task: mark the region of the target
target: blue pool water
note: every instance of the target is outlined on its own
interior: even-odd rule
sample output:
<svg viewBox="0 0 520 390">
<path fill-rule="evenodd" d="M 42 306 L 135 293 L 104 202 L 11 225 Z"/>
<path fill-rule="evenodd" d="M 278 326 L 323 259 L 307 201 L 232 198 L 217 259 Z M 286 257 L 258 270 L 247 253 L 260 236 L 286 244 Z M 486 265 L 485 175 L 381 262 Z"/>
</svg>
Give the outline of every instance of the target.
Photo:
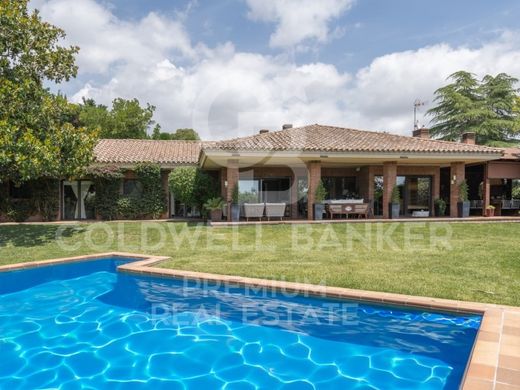
<svg viewBox="0 0 520 390">
<path fill-rule="evenodd" d="M 132 259 L 111 258 L 0 274 L 0 388 L 102 388 L 237 389 L 455 389 L 459 387 L 481 318 L 475 315 L 457 315 L 418 311 L 410 309 L 297 296 L 211 284 L 203 287 L 194 282 L 127 275 L 115 272 L 117 265 Z"/>
</svg>

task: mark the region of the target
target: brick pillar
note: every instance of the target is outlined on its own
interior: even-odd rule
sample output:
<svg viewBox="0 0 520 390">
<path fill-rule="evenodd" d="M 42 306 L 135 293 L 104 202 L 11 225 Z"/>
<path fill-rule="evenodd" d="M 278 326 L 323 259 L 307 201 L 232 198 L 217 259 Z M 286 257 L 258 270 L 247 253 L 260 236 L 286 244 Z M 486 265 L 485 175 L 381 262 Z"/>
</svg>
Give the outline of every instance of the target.
<svg viewBox="0 0 520 390">
<path fill-rule="evenodd" d="M 486 213 L 486 209 L 490 204 L 490 183 L 488 170 L 489 168 L 489 163 L 485 163 L 484 165 L 483 186 L 482 191 L 483 207 L 482 212 L 484 216 Z"/>
<path fill-rule="evenodd" d="M 321 161 L 310 161 L 307 166 L 308 178 L 308 207 L 307 205 L 308 211 L 307 216 L 308 220 L 313 220 L 313 206 L 315 202 L 315 196 L 316 190 L 318 185 L 321 180 Z"/>
<path fill-rule="evenodd" d="M 459 200 L 459 187 L 462 182 L 465 178 L 465 166 L 464 162 L 452 162 L 450 170 L 450 217 L 454 218 L 458 216 L 458 208 L 457 204 Z"/>
<path fill-rule="evenodd" d="M 383 165 L 383 218 L 388 220 L 389 216 L 389 205 L 391 201 L 391 197 L 393 189 L 396 185 L 397 171 L 397 162 L 385 162 Z"/>
<path fill-rule="evenodd" d="M 438 199 L 440 196 L 440 167 L 435 167 L 434 176 L 433 174 L 432 183 L 432 196 L 433 200 Z"/>
<path fill-rule="evenodd" d="M 298 177 L 295 171 L 293 170 L 291 175 L 290 192 L 290 218 L 293 219 L 297 219 L 298 217 L 298 188 L 297 184 Z"/>
<path fill-rule="evenodd" d="M 227 176 L 227 169 L 224 167 L 220 169 L 220 191 L 221 195 L 220 195 L 223 200 L 226 201 L 227 197 L 227 190 L 226 186 Z"/>
<path fill-rule="evenodd" d="M 230 203 L 231 205 L 233 191 L 236 185 L 238 185 L 239 177 L 239 167 L 237 159 L 229 159 L 227 162 L 226 176 L 227 184 L 226 198 L 225 199 L 228 206 L 227 220 L 231 222 L 231 210 Z"/>
</svg>

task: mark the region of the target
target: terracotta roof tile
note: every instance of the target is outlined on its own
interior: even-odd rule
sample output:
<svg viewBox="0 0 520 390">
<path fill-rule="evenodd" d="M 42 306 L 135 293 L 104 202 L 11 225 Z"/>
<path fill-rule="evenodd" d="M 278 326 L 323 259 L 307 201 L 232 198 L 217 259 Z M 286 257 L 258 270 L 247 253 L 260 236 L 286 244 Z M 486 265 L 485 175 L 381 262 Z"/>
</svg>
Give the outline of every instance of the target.
<svg viewBox="0 0 520 390">
<path fill-rule="evenodd" d="M 502 159 L 507 160 L 520 160 L 520 148 L 504 148 L 500 149 L 502 150 L 504 154 L 502 158 Z"/>
<path fill-rule="evenodd" d="M 102 163 L 128 163 L 151 162 L 166 164 L 197 164 L 199 158 L 202 142 L 198 141 L 157 140 L 123 139 L 101 139 L 95 147 L 94 152 L 96 161 Z"/>
<path fill-rule="evenodd" d="M 204 146 L 203 150 L 272 151 L 359 152 L 415 152 L 438 153 L 502 153 L 500 149 L 468 144 L 404 136 L 381 132 L 368 131 L 315 124 L 297 128 L 293 128 L 245 137 L 215 142 Z"/>
</svg>

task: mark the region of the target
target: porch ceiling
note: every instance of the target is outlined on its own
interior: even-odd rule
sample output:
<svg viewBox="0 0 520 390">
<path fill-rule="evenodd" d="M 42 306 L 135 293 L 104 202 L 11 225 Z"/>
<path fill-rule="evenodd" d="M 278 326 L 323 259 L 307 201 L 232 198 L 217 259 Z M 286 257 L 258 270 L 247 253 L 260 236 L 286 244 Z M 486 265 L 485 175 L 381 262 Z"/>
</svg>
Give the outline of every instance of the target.
<svg viewBox="0 0 520 390">
<path fill-rule="evenodd" d="M 273 152 L 228 152 L 221 151 L 208 154 L 202 152 L 201 167 L 212 169 L 227 166 L 228 159 L 238 159 L 240 167 L 261 166 L 303 166 L 310 161 L 321 161 L 323 167 L 336 167 L 370 165 L 379 165 L 389 161 L 396 161 L 399 165 L 448 166 L 453 162 L 463 162 L 467 164 L 495 160 L 500 157 L 495 155 L 487 153 L 477 154 L 451 153 L 339 153 Z"/>
</svg>

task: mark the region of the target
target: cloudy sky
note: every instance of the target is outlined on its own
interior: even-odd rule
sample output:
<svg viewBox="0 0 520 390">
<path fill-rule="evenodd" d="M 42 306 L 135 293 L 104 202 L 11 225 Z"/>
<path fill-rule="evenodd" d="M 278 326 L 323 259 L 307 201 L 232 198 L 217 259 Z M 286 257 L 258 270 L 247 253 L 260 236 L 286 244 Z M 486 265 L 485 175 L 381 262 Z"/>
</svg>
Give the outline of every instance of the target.
<svg viewBox="0 0 520 390">
<path fill-rule="evenodd" d="M 409 134 L 413 126 L 413 103 L 417 98 L 427 103 L 419 114 L 420 124 L 429 124 L 424 112 L 432 103 L 434 89 L 443 85 L 448 75 L 463 68 L 479 75 L 506 72 L 520 78 L 520 2 L 516 0 L 439 0 L 427 2 L 420 0 L 68 0 L 33 0 L 31 6 L 40 9 L 43 18 L 65 29 L 68 43 L 80 46 L 81 50 L 77 58 L 79 73 L 76 80 L 50 88 L 66 93 L 75 102 L 86 96 L 108 105 L 114 97 L 135 98 L 157 106 L 155 118 L 167 132 L 183 127 L 193 127 L 206 139 L 218 139 L 251 134 L 262 128 L 279 129 L 284 122 L 299 125 L 317 123 Z"/>
</svg>

